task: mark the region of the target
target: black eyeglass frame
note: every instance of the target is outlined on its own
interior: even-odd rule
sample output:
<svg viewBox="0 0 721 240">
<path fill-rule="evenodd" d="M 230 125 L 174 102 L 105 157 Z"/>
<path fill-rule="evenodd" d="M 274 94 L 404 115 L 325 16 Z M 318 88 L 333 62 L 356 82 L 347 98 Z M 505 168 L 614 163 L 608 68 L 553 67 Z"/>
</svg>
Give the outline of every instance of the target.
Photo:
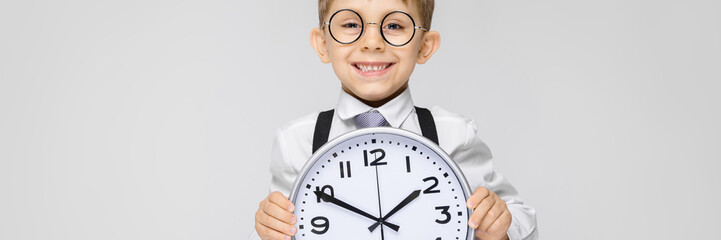
<svg viewBox="0 0 721 240">
<path fill-rule="evenodd" d="M 328 22 L 323 22 L 323 26 L 329 25 L 328 30 L 331 36 L 337 43 L 341 44 L 346 45 L 354 43 L 362 37 L 365 31 L 365 23 L 361 15 L 354 10 L 350 9 L 341 9 L 332 14 Z M 330 23 L 335 16 L 335 15 L 343 11 L 348 11 L 352 12 L 357 15 L 361 22 L 361 33 L 353 41 L 347 42 L 342 42 L 335 38 L 330 27 Z M 411 42 L 415 35 L 416 29 L 420 29 L 424 31 L 429 31 L 428 29 L 415 25 L 415 22 L 411 15 L 403 11 L 397 10 L 387 13 L 381 21 L 381 25 L 384 21 L 385 23 L 386 18 L 392 14 L 396 13 L 400 13 L 404 14 L 410 18 L 413 25 L 413 33 L 407 42 L 400 44 L 393 44 L 388 40 L 383 32 L 382 25 L 379 26 L 379 30 L 384 41 L 390 45 L 396 47 L 401 47 L 406 45 Z M 380 25 L 378 23 L 370 22 L 366 24 Z"/>
</svg>

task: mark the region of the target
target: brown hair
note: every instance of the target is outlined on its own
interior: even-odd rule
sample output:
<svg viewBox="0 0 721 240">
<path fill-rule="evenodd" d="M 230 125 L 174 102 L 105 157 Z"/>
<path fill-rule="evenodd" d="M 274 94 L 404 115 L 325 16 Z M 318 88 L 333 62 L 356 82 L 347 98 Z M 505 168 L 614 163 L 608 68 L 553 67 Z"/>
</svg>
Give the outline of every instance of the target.
<svg viewBox="0 0 721 240">
<path fill-rule="evenodd" d="M 434 10 L 434 0 L 412 0 L 415 4 L 418 9 L 419 9 L 419 13 L 421 18 L 422 26 L 427 29 L 430 29 Z M 322 27 L 325 17 L 328 13 L 329 8 L 333 1 L 334 0 L 318 0 L 319 25 Z M 404 3 L 407 4 L 408 0 L 403 0 Z"/>
</svg>

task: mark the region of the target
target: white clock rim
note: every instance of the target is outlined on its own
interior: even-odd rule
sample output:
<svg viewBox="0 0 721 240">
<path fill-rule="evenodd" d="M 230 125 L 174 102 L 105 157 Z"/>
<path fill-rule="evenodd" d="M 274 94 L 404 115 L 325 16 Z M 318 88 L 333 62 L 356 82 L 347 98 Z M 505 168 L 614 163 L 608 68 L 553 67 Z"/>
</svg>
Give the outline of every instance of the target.
<svg viewBox="0 0 721 240">
<path fill-rule="evenodd" d="M 303 179 L 307 176 L 309 169 L 319 160 L 322 155 L 338 144 L 352 138 L 359 136 L 373 134 L 392 134 L 399 135 L 403 137 L 407 137 L 417 141 L 429 148 L 441 156 L 442 159 L 448 164 L 459 179 L 463 189 L 465 199 L 467 200 L 470 196 L 471 189 L 465 176 L 458 166 L 446 152 L 438 145 L 427 138 L 414 132 L 402 129 L 389 127 L 373 127 L 355 130 L 341 135 L 326 143 L 317 150 L 304 165 L 300 172 L 301 174 L 296 179 L 294 183 L 289 196 L 289 200 L 294 204 L 296 203 L 295 199 L 300 187 L 301 181 Z M 475 232 L 472 228 L 467 227 L 467 240 L 475 239 Z M 472 212 L 468 208 L 466 212 L 468 217 Z M 295 236 L 291 237 L 295 240 Z"/>
</svg>

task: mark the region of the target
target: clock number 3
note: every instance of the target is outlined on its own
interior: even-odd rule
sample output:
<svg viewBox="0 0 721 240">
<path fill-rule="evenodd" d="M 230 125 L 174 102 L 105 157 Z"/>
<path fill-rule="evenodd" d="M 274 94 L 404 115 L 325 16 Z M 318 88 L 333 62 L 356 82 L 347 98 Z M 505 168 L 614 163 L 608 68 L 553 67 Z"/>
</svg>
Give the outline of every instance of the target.
<svg viewBox="0 0 721 240">
<path fill-rule="evenodd" d="M 445 215 L 445 219 L 441 220 L 440 219 L 436 219 L 435 221 L 440 224 L 445 224 L 449 222 L 451 218 L 451 214 L 448 212 L 449 208 L 449 206 L 438 206 L 440 207 L 435 207 L 436 210 L 441 210 L 441 214 Z"/>
<path fill-rule="evenodd" d="M 311 220 L 311 225 L 315 228 L 310 231 L 316 234 L 323 234 L 327 232 L 329 227 L 329 223 L 328 218 L 321 216 L 317 216 L 319 217 L 316 217 Z"/>
<path fill-rule="evenodd" d="M 385 151 L 382 149 L 375 149 L 370 151 L 370 152 L 374 157 L 376 159 L 369 163 L 368 156 L 368 151 L 366 150 L 363 151 L 364 159 L 364 163 L 366 167 L 369 166 L 387 165 L 387 162 L 381 162 L 381 160 L 383 160 L 385 156 Z M 376 156 L 376 153 L 380 153 L 380 156 Z"/>
</svg>

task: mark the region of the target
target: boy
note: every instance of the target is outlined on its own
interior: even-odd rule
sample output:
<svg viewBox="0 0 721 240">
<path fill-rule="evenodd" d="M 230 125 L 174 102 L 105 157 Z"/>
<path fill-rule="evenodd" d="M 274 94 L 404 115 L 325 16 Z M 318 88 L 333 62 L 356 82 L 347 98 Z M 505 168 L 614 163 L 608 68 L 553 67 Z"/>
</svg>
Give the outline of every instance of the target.
<svg viewBox="0 0 721 240">
<path fill-rule="evenodd" d="M 341 82 L 342 88 L 340 99 L 334 110 L 311 114 L 288 124 L 277 132 L 270 167 L 272 173 L 271 192 L 261 203 L 255 217 L 256 238 L 267 240 L 289 240 L 297 231 L 294 226 L 297 220 L 292 213 L 294 207 L 287 197 L 300 170 L 317 146 L 313 142 L 323 138 L 332 139 L 344 133 L 363 127 L 369 127 L 369 120 L 376 120 L 370 126 L 390 126 L 420 133 L 424 123 L 418 120 L 431 115 L 435 125 L 439 144 L 461 168 L 474 191 L 466 205 L 474 211 L 468 221 L 471 228 L 476 229 L 476 237 L 484 240 L 505 239 L 535 239 L 537 235 L 535 210 L 522 202 L 513 186 L 499 174 L 493 172 L 490 152 L 486 145 L 478 139 L 474 122 L 437 107 L 428 110 L 414 107 L 408 86 L 408 81 L 415 65 L 425 63 L 440 46 L 440 34 L 430 30 L 434 0 L 319 0 L 320 27 L 311 30 L 311 44 L 323 63 L 331 63 L 334 71 Z M 316 130 L 322 127 L 323 123 L 329 123 L 324 136 L 318 136 Z"/>
</svg>

